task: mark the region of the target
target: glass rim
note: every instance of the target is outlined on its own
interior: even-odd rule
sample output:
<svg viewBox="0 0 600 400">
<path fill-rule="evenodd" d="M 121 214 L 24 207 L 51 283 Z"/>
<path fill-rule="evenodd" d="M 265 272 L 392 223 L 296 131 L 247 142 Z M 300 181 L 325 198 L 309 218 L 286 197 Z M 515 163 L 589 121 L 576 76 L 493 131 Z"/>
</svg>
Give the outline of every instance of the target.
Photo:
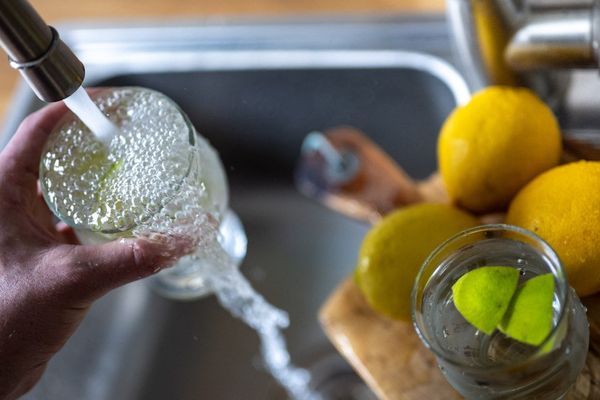
<svg viewBox="0 0 600 400">
<path fill-rule="evenodd" d="M 145 222 L 161 210 L 168 202 L 176 196 L 185 180 L 191 174 L 194 163 L 195 154 L 192 150 L 196 145 L 197 141 L 195 128 L 188 116 L 175 101 L 161 92 L 148 88 L 137 86 L 117 86 L 113 87 L 104 87 L 89 96 L 93 101 L 100 97 L 108 92 L 113 92 L 121 90 L 131 90 L 137 92 L 150 92 L 158 94 L 167 101 L 179 112 L 183 119 L 188 130 L 188 139 L 190 146 L 190 162 L 188 167 L 178 182 L 174 187 L 172 193 L 164 204 L 153 212 L 148 213 L 144 220 Z M 130 232 L 141 224 L 134 224 L 123 229 L 91 229 L 88 223 L 76 223 L 73 219 L 63 215 L 57 211 L 47 196 L 47 191 L 40 176 L 39 177 L 42 194 L 46 203 L 53 214 L 66 224 L 75 229 L 81 229 L 95 232 L 106 235 L 112 235 Z M 57 123 L 52 129 L 52 133 L 66 124 L 79 118 L 70 109 Z M 43 156 L 40 160 L 40 175 L 44 169 L 43 166 Z M 43 154 L 46 152 L 47 143 L 44 147 Z"/>
<path fill-rule="evenodd" d="M 436 247 L 428 256 L 421 266 L 413 284 L 411 295 L 411 315 L 413 326 L 419 338 L 428 350 L 432 351 L 435 356 L 454 366 L 469 370 L 485 370 L 489 372 L 498 371 L 525 365 L 543 354 L 542 350 L 554 339 L 563 323 L 566 314 L 570 288 L 568 284 L 563 266 L 558 255 L 546 241 L 533 232 L 523 228 L 512 225 L 500 223 L 501 224 L 485 224 L 464 230 L 454 235 Z M 487 366 L 474 366 L 463 362 L 456 357 L 452 357 L 430 341 L 420 325 L 425 325 L 418 316 L 417 303 L 420 299 L 418 286 L 429 264 L 449 245 L 458 239 L 479 233 L 490 231 L 503 231 L 516 233 L 524 236 L 538 243 L 554 268 L 551 271 L 557 284 L 554 290 L 555 294 L 559 289 L 561 294 L 559 299 L 560 303 L 559 315 L 556 323 L 542 342 L 535 347 L 536 351 L 530 356 L 513 364 L 507 364 Z M 424 287 L 441 266 L 439 264 L 427 279 Z"/>
</svg>

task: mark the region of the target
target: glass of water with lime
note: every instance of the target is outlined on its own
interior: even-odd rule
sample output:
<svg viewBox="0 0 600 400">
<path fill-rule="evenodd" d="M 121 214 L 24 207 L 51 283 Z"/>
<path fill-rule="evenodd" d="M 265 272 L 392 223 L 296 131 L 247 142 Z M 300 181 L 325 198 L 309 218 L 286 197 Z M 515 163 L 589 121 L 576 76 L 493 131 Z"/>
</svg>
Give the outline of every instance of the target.
<svg viewBox="0 0 600 400">
<path fill-rule="evenodd" d="M 585 309 L 568 283 L 559 258 L 549 245 L 533 233 L 517 227 L 502 224 L 480 226 L 460 233 L 439 246 L 426 260 L 416 279 L 412 297 L 412 313 L 414 326 L 423 343 L 435 354 L 439 366 L 451 385 L 468 399 L 560 399 L 569 391 L 584 365 L 588 350 L 589 330 Z"/>
</svg>

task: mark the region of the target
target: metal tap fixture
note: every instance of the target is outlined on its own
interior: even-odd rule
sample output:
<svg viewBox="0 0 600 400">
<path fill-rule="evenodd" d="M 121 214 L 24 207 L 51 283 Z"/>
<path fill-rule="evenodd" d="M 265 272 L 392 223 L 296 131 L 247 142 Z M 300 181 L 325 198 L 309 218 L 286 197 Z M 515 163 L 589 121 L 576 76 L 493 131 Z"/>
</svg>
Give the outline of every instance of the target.
<svg viewBox="0 0 600 400">
<path fill-rule="evenodd" d="M 448 0 L 448 14 L 458 52 L 470 84 L 475 90 L 490 84 L 519 83 L 530 86 L 551 103 L 551 99 L 559 97 L 566 84 L 565 77 L 560 71 L 576 68 L 600 68 L 599 50 L 600 32 L 600 0 Z"/>
<path fill-rule="evenodd" d="M 473 92 L 489 85 L 521 85 L 530 87 L 554 109 L 561 121 L 564 147 L 576 158 L 600 160 L 600 126 L 595 116 L 600 103 L 596 100 L 600 82 L 596 74 L 586 73 L 580 69 L 600 69 L 600 0 L 447 0 L 447 8 L 452 34 L 465 77 Z"/>
<path fill-rule="evenodd" d="M 526 21 L 515 33 L 505 53 L 507 63 L 513 68 L 520 71 L 559 68 L 599 68 L 598 48 L 600 29 L 600 1 L 591 1 L 539 0 L 530 2 Z"/>
<path fill-rule="evenodd" d="M 84 66 L 80 61 L 59 37 L 58 32 L 53 28 L 48 26 L 26 0 L 0 0 L 0 45 L 8 55 L 10 65 L 18 70 L 38 97 L 45 102 L 52 102 L 61 100 L 69 96 L 81 86 L 85 73 Z"/>
</svg>

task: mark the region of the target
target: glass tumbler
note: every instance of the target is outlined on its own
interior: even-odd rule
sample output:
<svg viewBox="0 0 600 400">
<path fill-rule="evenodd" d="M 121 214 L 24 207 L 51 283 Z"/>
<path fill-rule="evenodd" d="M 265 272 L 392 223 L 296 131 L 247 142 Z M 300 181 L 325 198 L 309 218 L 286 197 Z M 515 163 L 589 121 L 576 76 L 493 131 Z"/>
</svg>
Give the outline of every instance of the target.
<svg viewBox="0 0 600 400">
<path fill-rule="evenodd" d="M 82 243 L 95 244 L 133 235 L 137 228 L 169 207 L 175 212 L 183 206 L 181 188 L 190 185 L 204 187 L 207 195 L 191 201 L 197 201 L 219 227 L 218 241 L 233 260 L 239 264 L 245 255 L 246 247 L 246 237 L 242 226 L 235 213 L 228 209 L 228 194 L 226 177 L 220 160 L 216 152 L 203 137 L 198 134 L 187 116 L 171 99 L 161 93 L 148 89 L 136 87 L 103 89 L 92 97 L 101 110 L 106 115 L 118 126 L 128 123 L 133 124 L 138 122 L 128 106 L 133 101 L 152 101 L 151 107 L 157 107 L 152 117 L 161 122 L 176 120 L 180 124 L 173 124 L 179 128 L 175 134 L 183 145 L 178 147 L 177 151 L 186 153 L 176 155 L 181 159 L 189 161 L 189 165 L 181 167 L 179 175 L 170 177 L 168 186 L 161 188 L 161 202 L 140 208 L 134 219 L 129 219 L 121 223 L 103 223 L 88 216 L 66 211 L 76 203 L 75 193 L 72 202 L 70 193 L 65 199 L 58 199 L 52 193 L 52 185 L 56 185 L 52 178 L 55 160 L 43 156 L 40 167 L 40 181 L 44 197 L 50 209 L 58 218 L 74 228 L 77 235 Z M 172 268 L 166 269 L 150 278 L 155 288 L 164 296 L 177 299 L 193 299 L 208 294 L 211 290 L 200 272 L 202 269 L 199 264 L 210 261 L 197 255 L 184 257 Z M 52 150 L 59 140 L 71 140 L 66 132 L 81 123 L 70 113 L 57 126 L 49 137 L 44 154 Z M 83 165 L 94 157 L 94 148 L 96 144 L 92 143 L 89 151 L 77 153 L 74 157 L 80 157 L 79 162 Z M 73 143 L 66 143 L 76 149 L 87 144 L 78 142 L 73 139 Z M 160 112 L 167 109 L 171 113 L 163 118 Z M 87 172 L 83 172 L 80 179 L 84 179 Z M 172 149 L 161 149 L 168 152 Z M 152 187 L 146 189 L 152 191 Z"/>
<path fill-rule="evenodd" d="M 568 283 L 561 263 L 557 255 L 549 245 L 533 233 L 514 226 L 499 224 L 481 226 L 467 230 L 451 238 L 437 248 L 424 263 L 415 281 L 412 296 L 412 317 L 415 328 L 420 338 L 427 348 L 434 353 L 439 367 L 451 385 L 467 399 L 560 399 L 568 392 L 584 365 L 588 350 L 589 330 L 585 309 Z M 489 336 L 479 331 L 465 320 L 455 307 L 452 296 L 452 286 L 464 273 L 486 266 L 507 266 L 519 269 L 521 282 L 541 274 L 551 273 L 554 278 L 553 311 L 553 326 L 551 332 L 538 347 L 519 342 L 506 336 L 498 330 Z"/>
</svg>

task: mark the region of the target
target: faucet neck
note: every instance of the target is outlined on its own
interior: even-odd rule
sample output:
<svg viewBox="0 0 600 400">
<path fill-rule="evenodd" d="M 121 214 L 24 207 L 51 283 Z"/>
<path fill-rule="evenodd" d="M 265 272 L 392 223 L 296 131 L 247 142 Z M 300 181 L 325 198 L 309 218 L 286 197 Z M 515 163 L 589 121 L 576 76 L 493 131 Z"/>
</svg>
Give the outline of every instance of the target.
<svg viewBox="0 0 600 400">
<path fill-rule="evenodd" d="M 57 31 L 47 25 L 39 15 L 26 0 L 0 0 L 0 46 L 8 55 L 11 66 L 19 71 L 28 84 L 40 99 L 47 102 L 59 101 L 69 96 L 82 85 L 85 74 L 84 66 L 60 38 Z"/>
<path fill-rule="evenodd" d="M 0 45 L 7 54 L 11 60 L 18 62 L 26 62 L 41 57 L 48 49 L 52 41 L 53 36 L 50 29 L 29 3 L 25 1 L 13 0 L 0 0 Z"/>
</svg>

